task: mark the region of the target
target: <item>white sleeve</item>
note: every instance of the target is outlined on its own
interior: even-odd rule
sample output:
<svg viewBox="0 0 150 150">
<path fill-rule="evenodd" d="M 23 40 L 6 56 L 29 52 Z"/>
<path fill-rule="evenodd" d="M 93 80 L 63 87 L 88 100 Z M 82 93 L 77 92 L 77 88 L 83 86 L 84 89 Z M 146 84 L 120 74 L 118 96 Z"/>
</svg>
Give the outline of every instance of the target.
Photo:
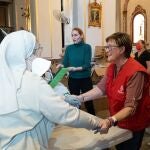
<svg viewBox="0 0 150 150">
<path fill-rule="evenodd" d="M 70 94 L 70 93 L 66 86 L 59 82 L 58 85 L 53 88 L 53 89 L 57 94 L 58 95 L 63 96 L 61 95 L 69 94 Z"/>
<path fill-rule="evenodd" d="M 80 110 L 77 108 L 70 105 L 66 102 L 64 101 L 64 97 L 58 96 L 49 85 L 44 82 L 41 81 L 41 84 L 39 90 L 39 106 L 40 110 L 45 117 L 50 121 L 59 124 L 67 125 L 69 126 L 81 128 L 93 129 L 99 126 L 99 121 L 101 120 L 95 116 L 89 114 Z"/>
</svg>

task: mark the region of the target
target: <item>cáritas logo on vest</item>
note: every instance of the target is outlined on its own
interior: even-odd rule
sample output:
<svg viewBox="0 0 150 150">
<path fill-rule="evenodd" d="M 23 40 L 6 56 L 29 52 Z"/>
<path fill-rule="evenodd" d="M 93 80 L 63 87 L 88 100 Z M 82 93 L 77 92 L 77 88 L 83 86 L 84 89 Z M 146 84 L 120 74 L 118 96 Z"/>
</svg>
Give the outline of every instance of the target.
<svg viewBox="0 0 150 150">
<path fill-rule="evenodd" d="M 119 91 L 118 89 L 118 93 L 123 94 L 124 94 L 124 89 L 123 85 L 121 85 Z"/>
</svg>

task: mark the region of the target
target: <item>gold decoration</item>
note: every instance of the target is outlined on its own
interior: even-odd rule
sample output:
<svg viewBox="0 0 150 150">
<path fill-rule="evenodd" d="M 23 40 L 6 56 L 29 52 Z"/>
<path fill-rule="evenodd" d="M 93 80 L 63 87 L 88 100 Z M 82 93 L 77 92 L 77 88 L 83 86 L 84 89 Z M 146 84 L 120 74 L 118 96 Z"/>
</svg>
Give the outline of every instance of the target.
<svg viewBox="0 0 150 150">
<path fill-rule="evenodd" d="M 25 8 L 21 7 L 20 10 L 21 8 L 22 12 L 21 16 L 25 18 L 25 30 L 29 30 L 30 32 L 31 28 L 31 20 L 30 7 L 30 0 L 25 0 Z M 22 28 L 23 28 L 23 27 L 22 26 Z"/>
<path fill-rule="evenodd" d="M 101 27 L 101 19 L 102 13 L 101 15 L 102 11 L 102 7 L 101 4 L 97 3 L 96 0 L 94 1 L 96 2 L 90 3 L 89 2 L 88 11 L 88 26 Z"/>
</svg>

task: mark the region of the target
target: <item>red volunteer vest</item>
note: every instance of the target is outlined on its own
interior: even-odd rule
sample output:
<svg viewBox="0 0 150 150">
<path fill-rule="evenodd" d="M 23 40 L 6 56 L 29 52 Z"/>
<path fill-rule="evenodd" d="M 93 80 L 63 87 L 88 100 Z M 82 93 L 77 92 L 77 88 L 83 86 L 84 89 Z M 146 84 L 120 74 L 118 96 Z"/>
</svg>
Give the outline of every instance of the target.
<svg viewBox="0 0 150 150">
<path fill-rule="evenodd" d="M 114 69 L 115 65 L 113 64 L 111 64 L 108 68 L 107 73 L 106 90 L 108 98 L 109 99 L 108 102 L 110 114 L 111 116 L 115 114 L 122 109 L 123 109 L 125 100 L 126 100 L 126 87 L 129 79 L 138 71 L 146 72 L 146 69 L 140 64 L 133 59 L 131 58 L 129 58 L 127 62 L 124 65 L 122 69 L 114 79 Z M 150 86 L 150 82 L 146 82 L 145 82 L 142 99 L 140 101 L 136 110 L 135 114 L 122 121 L 121 120 L 118 124 L 119 127 L 133 131 L 139 131 L 145 128 L 150 125 L 150 95 L 149 90 Z M 132 69 L 129 68 L 132 66 Z M 148 75 L 146 74 L 147 76 L 148 78 Z M 149 81 L 149 80 L 147 77 L 148 80 Z"/>
</svg>

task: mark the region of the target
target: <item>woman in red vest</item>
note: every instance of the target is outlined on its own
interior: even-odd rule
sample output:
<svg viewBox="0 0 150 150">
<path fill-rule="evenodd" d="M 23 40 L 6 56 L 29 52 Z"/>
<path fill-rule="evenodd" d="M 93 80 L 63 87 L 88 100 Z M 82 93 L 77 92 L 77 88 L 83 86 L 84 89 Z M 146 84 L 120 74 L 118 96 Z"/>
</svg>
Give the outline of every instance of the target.
<svg viewBox="0 0 150 150">
<path fill-rule="evenodd" d="M 101 96 L 106 94 L 108 98 L 108 104 L 109 108 L 110 116 L 101 123 L 101 128 L 103 133 L 107 133 L 111 126 L 117 125 L 121 128 L 127 129 L 131 130 L 133 134 L 133 138 L 118 145 L 116 145 L 116 150 L 139 150 L 141 146 L 142 141 L 145 129 L 150 123 L 150 96 L 149 85 L 150 87 L 148 76 L 144 67 L 136 61 L 130 57 L 130 55 L 132 48 L 132 43 L 128 34 L 119 32 L 113 34 L 106 38 L 107 47 L 105 46 L 108 58 L 107 59 L 110 64 L 103 79 L 99 82 L 97 86 L 91 90 L 77 97 L 84 102 L 93 99 L 100 98 Z"/>
</svg>

